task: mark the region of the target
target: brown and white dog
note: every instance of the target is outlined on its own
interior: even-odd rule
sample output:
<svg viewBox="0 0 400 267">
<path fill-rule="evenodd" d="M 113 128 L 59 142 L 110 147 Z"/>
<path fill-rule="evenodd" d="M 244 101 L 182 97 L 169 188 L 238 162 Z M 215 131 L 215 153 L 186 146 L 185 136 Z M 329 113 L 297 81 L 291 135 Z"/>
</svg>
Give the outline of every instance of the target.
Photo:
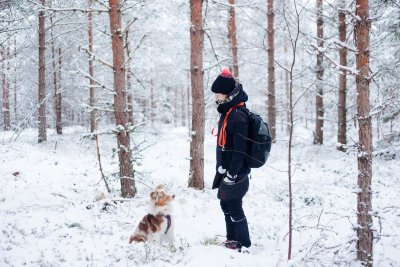
<svg viewBox="0 0 400 267">
<path fill-rule="evenodd" d="M 160 186 L 156 187 L 154 191 L 150 193 L 150 209 L 148 214 L 143 217 L 139 224 L 136 228 L 133 234 L 130 236 L 129 243 L 136 242 L 156 242 L 161 243 L 165 241 L 172 243 L 174 242 L 174 221 L 172 215 L 172 202 L 175 196 L 166 193 L 164 188 L 161 184 Z"/>
</svg>

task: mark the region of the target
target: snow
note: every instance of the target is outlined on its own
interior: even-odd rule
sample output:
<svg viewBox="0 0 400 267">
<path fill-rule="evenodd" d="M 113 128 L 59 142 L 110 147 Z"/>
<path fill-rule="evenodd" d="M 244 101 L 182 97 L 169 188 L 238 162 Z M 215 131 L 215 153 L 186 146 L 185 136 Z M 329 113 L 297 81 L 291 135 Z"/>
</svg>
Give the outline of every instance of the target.
<svg viewBox="0 0 400 267">
<path fill-rule="evenodd" d="M 343 153 L 336 151 L 334 141 L 322 146 L 311 145 L 307 140 L 308 131 L 301 128 L 297 129 L 293 151 L 295 169 L 293 179 L 293 245 L 292 260 L 287 261 L 288 221 L 287 142 L 281 141 L 274 145 L 266 167 L 253 170 L 249 191 L 244 200 L 244 207 L 248 221 L 253 244 L 248 255 L 223 248 L 219 245 L 224 239 L 224 219 L 214 190 L 210 190 L 215 171 L 215 138 L 206 134 L 204 163 L 205 169 L 205 190 L 187 189 L 189 170 L 189 142 L 187 129 L 159 126 L 133 134 L 135 143 L 156 143 L 142 152 L 142 161 L 135 164 L 137 195 L 131 200 L 111 202 L 108 196 L 100 201 L 94 199 L 106 191 L 99 171 L 94 141 L 81 137 L 87 134 L 87 129 L 76 127 L 63 128 L 64 136 L 58 136 L 49 129 L 47 142 L 37 145 L 37 129 L 26 129 L 16 142 L 9 143 L 12 132 L 0 132 L 0 217 L 0 266 L 279 266 L 361 266 L 355 261 L 357 190 L 357 152 Z M 374 266 L 400 266 L 399 244 L 400 240 L 399 171 L 398 159 L 375 155 L 373 159 L 373 207 L 375 236 L 374 249 Z M 150 188 L 161 183 L 165 184 L 169 192 L 175 194 L 174 210 L 176 241 L 175 245 L 128 244 L 128 240 L 140 219 L 147 213 Z M 117 156 L 111 152 L 118 145 L 114 136 L 101 135 L 99 139 L 103 167 L 110 180 L 112 191 L 110 198 L 119 198 L 119 182 L 112 174 L 118 172 Z"/>
</svg>

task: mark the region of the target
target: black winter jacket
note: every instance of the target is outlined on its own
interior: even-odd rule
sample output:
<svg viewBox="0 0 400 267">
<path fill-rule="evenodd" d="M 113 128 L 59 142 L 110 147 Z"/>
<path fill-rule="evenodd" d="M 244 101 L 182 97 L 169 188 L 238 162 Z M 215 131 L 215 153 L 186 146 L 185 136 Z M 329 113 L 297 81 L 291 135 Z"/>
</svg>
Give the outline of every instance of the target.
<svg viewBox="0 0 400 267">
<path fill-rule="evenodd" d="M 250 172 L 250 168 L 247 166 L 246 159 L 249 117 L 244 107 L 239 107 L 232 110 L 228 117 L 226 129 L 226 143 L 224 148 L 220 147 L 217 140 L 216 157 L 216 173 L 213 184 L 213 189 L 219 188 L 218 197 L 222 199 L 243 197 L 248 188 L 248 176 Z M 218 105 L 217 111 L 221 114 L 218 125 L 218 139 L 219 137 L 223 122 L 230 108 L 248 100 L 248 96 L 243 90 L 241 85 L 239 85 L 239 91 L 235 97 L 230 102 Z M 227 171 L 232 177 L 236 176 L 235 185 L 228 188 L 224 185 L 223 180 L 226 174 L 217 171 L 221 168 Z"/>
</svg>

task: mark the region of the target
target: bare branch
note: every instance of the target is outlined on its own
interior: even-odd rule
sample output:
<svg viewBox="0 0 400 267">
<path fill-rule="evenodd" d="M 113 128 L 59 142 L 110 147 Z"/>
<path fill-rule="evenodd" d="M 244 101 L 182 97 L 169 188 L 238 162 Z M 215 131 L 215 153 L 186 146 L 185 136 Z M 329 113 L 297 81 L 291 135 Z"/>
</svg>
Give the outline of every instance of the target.
<svg viewBox="0 0 400 267">
<path fill-rule="evenodd" d="M 133 24 L 138 18 L 136 17 L 130 22 L 129 22 L 125 29 L 121 32 L 124 34 L 126 34 L 126 33 Z"/>
<path fill-rule="evenodd" d="M 311 48 L 312 46 L 318 54 L 322 54 L 327 60 L 337 68 L 340 70 L 348 72 L 353 75 L 358 75 L 358 71 L 355 70 L 346 66 L 343 66 L 336 62 L 320 49 L 315 44 L 311 44 Z"/>
<path fill-rule="evenodd" d="M 114 66 L 106 61 L 95 55 L 86 48 L 84 47 L 79 47 L 82 49 L 91 56 L 93 60 L 97 60 L 99 62 L 112 69 L 114 69 Z"/>
<path fill-rule="evenodd" d="M 135 48 L 132 53 L 132 54 L 135 53 L 135 52 L 141 45 L 147 37 L 148 37 L 149 33 L 145 33 L 147 34 L 144 34 L 140 41 L 139 42 L 139 43 Z"/>
<path fill-rule="evenodd" d="M 55 8 L 43 6 L 41 4 L 31 0 L 27 0 L 27 1 L 44 9 L 49 11 L 58 12 L 80 12 L 84 13 L 93 12 L 104 13 L 108 13 L 109 11 L 109 9 L 105 10 L 101 9 L 91 9 L 73 8 Z"/>
<path fill-rule="evenodd" d="M 109 91 L 113 93 L 115 93 L 114 89 L 111 88 L 105 85 L 99 81 L 97 80 L 89 74 L 80 69 L 78 69 L 78 73 L 81 73 L 85 77 L 89 79 L 91 79 L 96 83 L 101 86 L 101 88 L 107 89 Z"/>
<path fill-rule="evenodd" d="M 209 40 L 210 44 L 214 54 L 214 56 L 217 62 L 219 62 L 218 64 L 220 71 L 222 70 L 220 65 L 221 61 L 219 61 L 218 56 L 215 50 L 214 46 L 212 42 L 212 40 L 207 31 L 204 31 L 204 32 Z"/>
</svg>

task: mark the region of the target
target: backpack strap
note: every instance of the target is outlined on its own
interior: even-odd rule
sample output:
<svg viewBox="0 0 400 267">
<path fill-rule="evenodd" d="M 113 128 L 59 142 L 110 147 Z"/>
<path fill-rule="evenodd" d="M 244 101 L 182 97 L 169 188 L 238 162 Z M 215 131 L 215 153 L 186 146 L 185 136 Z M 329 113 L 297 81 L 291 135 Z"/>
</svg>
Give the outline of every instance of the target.
<svg viewBox="0 0 400 267">
<path fill-rule="evenodd" d="M 225 148 L 224 147 L 226 143 L 226 129 L 228 118 L 229 116 L 232 111 L 233 110 L 239 107 L 241 107 L 245 105 L 244 102 L 242 102 L 237 105 L 231 108 L 230 108 L 225 117 L 223 122 L 219 137 L 218 138 L 218 145 L 223 148 Z"/>
</svg>

